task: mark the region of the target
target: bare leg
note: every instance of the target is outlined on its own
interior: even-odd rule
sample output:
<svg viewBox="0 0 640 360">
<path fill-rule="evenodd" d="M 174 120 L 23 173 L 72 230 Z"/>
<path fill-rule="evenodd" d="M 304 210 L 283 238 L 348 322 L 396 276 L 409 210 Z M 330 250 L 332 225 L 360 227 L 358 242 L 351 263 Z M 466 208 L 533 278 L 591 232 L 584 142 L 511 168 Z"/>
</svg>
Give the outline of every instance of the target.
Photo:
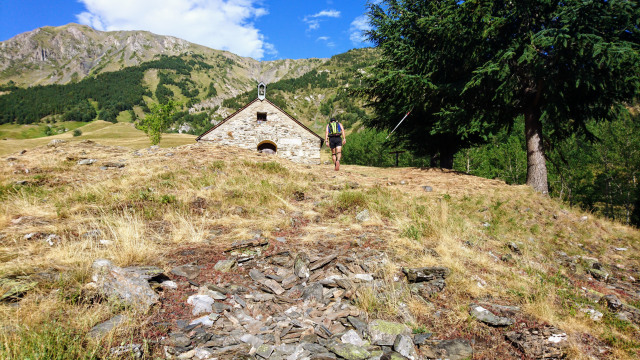
<svg viewBox="0 0 640 360">
<path fill-rule="evenodd" d="M 336 152 L 335 171 L 338 171 L 340 167 L 341 153 L 341 146 L 339 146 L 335 148 Z"/>
<path fill-rule="evenodd" d="M 337 159 L 336 150 L 336 148 L 332 148 L 334 149 L 331 149 L 332 153 L 332 163 L 335 164 Z"/>
</svg>

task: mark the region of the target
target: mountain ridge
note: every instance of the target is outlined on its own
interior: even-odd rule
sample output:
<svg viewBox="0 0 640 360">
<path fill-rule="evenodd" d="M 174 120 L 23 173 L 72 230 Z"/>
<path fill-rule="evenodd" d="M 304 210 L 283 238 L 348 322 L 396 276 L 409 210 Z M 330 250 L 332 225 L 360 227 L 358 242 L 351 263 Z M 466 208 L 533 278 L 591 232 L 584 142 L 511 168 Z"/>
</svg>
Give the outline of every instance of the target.
<svg viewBox="0 0 640 360">
<path fill-rule="evenodd" d="M 240 56 L 227 51 L 213 49 L 171 36 L 159 35 L 146 31 L 115 31 L 103 32 L 84 25 L 71 23 L 66 25 L 55 27 L 47 26 L 17 35 L 10 39 L 0 42 L 0 82 L 12 81 L 20 86 L 64 84 L 81 80 L 85 77 L 103 72 L 120 70 L 126 67 L 133 66 L 152 60 L 159 55 L 178 56 L 184 54 L 199 54 L 208 59 L 230 60 L 240 65 L 245 70 L 237 74 L 259 81 L 272 82 L 291 76 L 300 76 L 311 67 L 297 65 L 311 62 L 320 63 L 328 59 L 310 59 L 262 61 Z M 293 69 L 293 74 L 288 73 Z"/>
</svg>

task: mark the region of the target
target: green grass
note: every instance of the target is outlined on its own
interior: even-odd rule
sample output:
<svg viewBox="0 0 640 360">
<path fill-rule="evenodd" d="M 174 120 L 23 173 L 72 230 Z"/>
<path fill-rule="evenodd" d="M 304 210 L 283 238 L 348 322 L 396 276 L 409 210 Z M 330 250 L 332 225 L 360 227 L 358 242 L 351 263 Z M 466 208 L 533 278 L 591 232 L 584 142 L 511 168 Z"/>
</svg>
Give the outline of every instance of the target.
<svg viewBox="0 0 640 360">
<path fill-rule="evenodd" d="M 54 360 L 79 359 L 96 359 L 100 358 L 98 355 L 99 348 L 95 345 L 90 345 L 84 340 L 84 336 L 77 330 L 68 328 L 56 322 L 43 324 L 36 328 L 21 328 L 15 332 L 11 333 L 4 332 L 0 334 L 0 358 L 5 359 Z"/>
</svg>

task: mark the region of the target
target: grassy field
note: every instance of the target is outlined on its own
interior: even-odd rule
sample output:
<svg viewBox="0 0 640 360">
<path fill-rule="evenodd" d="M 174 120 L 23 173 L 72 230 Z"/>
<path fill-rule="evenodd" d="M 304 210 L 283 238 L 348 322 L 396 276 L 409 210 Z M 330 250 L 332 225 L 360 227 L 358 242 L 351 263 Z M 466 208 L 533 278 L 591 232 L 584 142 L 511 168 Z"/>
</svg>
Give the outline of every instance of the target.
<svg viewBox="0 0 640 360">
<path fill-rule="evenodd" d="M 52 139 L 62 139 L 71 142 L 79 142 L 85 140 L 99 141 L 102 144 L 114 146 L 122 146 L 134 149 L 141 149 L 150 146 L 149 140 L 145 133 L 138 130 L 130 123 L 118 123 L 114 124 L 104 121 L 98 120 L 87 124 L 83 123 L 68 124 L 68 128 L 73 129 L 77 129 L 83 132 L 81 136 L 74 137 L 71 131 L 57 135 L 45 137 L 32 138 L 34 132 L 41 132 L 43 126 L 27 125 L 4 125 L 0 126 L 0 133 L 6 134 L 0 142 L 0 155 L 4 155 L 25 149 L 25 150 L 48 144 Z M 197 136 L 182 134 L 164 134 L 160 146 L 163 147 L 171 147 L 193 143 Z M 23 139 L 19 138 L 17 134 L 24 134 L 27 133 L 31 134 L 31 136 L 24 135 L 31 138 Z M 79 125 L 72 128 L 71 125 Z M 11 137 L 9 134 L 15 134 Z"/>
<path fill-rule="evenodd" d="M 82 128 L 83 136 L 74 138 L 69 134 L 46 138 L 1 143 L 0 153 L 14 157 L 0 169 L 0 275 L 3 292 L 18 283 L 32 287 L 18 304 L 0 303 L 0 358 L 39 358 L 33 354 L 46 353 L 51 358 L 102 358 L 110 345 L 125 342 L 148 331 L 150 314 L 139 314 L 105 301 L 94 301 L 84 285 L 89 281 L 92 261 L 105 257 L 120 266 L 153 265 L 171 269 L 173 254 L 185 249 L 203 250 L 214 246 L 207 240 L 212 230 L 220 231 L 215 243 L 216 247 L 247 238 L 256 230 L 271 239 L 275 231 L 292 231 L 289 241 L 302 248 L 339 244 L 355 250 L 374 243 L 360 244 L 358 239 L 381 239 L 374 245 L 386 254 L 385 274 L 396 274 L 402 266 L 445 266 L 452 270 L 444 292 L 424 302 L 406 296 L 382 299 L 362 293 L 357 304 L 372 317 L 399 320 L 398 303 L 405 303 L 416 320 L 412 328 L 432 332 L 442 339 L 461 337 L 476 340 L 476 358 L 496 358 L 494 346 L 505 342 L 503 334 L 469 318 L 468 303 L 482 299 L 522 307 L 522 324 L 550 324 L 564 330 L 570 338 L 569 358 L 584 359 L 600 358 L 635 359 L 640 355 L 640 332 L 634 324 L 616 319 L 593 295 L 616 294 L 628 304 L 638 305 L 637 298 L 589 277 L 586 263 L 595 257 L 618 280 L 637 288 L 638 270 L 640 231 L 583 212 L 536 193 L 526 186 L 509 186 L 505 183 L 442 170 L 409 168 L 384 169 L 343 165 L 340 172 L 333 172 L 331 165 L 301 166 L 279 158 L 239 149 L 193 144 L 193 136 L 165 134 L 164 149 L 141 151 L 140 157 L 131 150 L 148 148 L 148 140 L 130 125 L 95 122 Z M 105 339 L 94 341 L 85 335 L 96 324 L 122 312 L 134 319 Z M 25 239 L 26 233 L 54 233 L 61 237 L 56 245 Z M 82 235 L 97 228 L 114 245 L 105 247 Z M 581 310 L 587 306 L 604 313 L 603 321 L 593 321 Z M 119 160 L 127 165 L 122 169 L 100 170 L 100 164 Z M 366 208 L 372 218 L 362 223 L 355 221 L 355 215 Z M 98 160 L 93 166 L 78 166 L 75 160 L 89 157 Z M 53 138 L 64 138 L 70 142 L 54 147 L 43 146 Z M 559 252 L 582 259 L 567 266 Z M 193 212 L 193 202 L 209 203 L 203 212 Z M 606 350 L 605 356 L 594 352 L 594 344 Z M 305 193 L 305 201 L 295 201 L 295 193 Z M 291 218 L 301 219 L 294 233 Z M 519 246 L 519 254 L 509 249 L 511 242 Z M 426 192 L 422 186 L 430 186 L 434 191 Z M 29 148 L 23 156 L 14 153 Z M 98 143 L 82 141 L 99 138 Z"/>
</svg>

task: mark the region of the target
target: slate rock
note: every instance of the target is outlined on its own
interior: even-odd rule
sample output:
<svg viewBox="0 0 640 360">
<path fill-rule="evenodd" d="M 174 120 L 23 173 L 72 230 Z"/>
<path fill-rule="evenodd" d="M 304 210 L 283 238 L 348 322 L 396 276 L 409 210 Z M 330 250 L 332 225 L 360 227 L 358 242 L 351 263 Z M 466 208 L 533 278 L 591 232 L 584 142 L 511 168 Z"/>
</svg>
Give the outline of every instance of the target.
<svg viewBox="0 0 640 360">
<path fill-rule="evenodd" d="M 460 339 L 453 339 L 455 340 L 433 341 L 428 345 L 420 347 L 422 352 L 426 359 L 439 359 L 462 360 L 471 359 L 473 355 L 473 349 L 468 340 Z"/>
<path fill-rule="evenodd" d="M 118 315 L 110 319 L 95 326 L 89 331 L 88 336 L 94 338 L 101 338 L 119 325 L 123 323 L 129 319 L 123 315 Z"/>
<path fill-rule="evenodd" d="M 361 360 L 368 359 L 371 355 L 369 351 L 363 347 L 358 346 L 350 344 L 345 344 L 335 341 L 329 341 L 326 346 L 330 351 L 343 358 L 349 360 Z"/>
<path fill-rule="evenodd" d="M 490 311 L 479 305 L 471 304 L 470 307 L 470 314 L 479 321 L 494 327 L 509 326 L 514 325 L 514 320 L 510 318 L 497 316 Z"/>
<path fill-rule="evenodd" d="M 206 295 L 191 295 L 187 300 L 188 304 L 193 306 L 192 313 L 193 315 L 197 315 L 203 313 L 212 313 L 212 306 L 216 300 Z"/>
<path fill-rule="evenodd" d="M 378 319 L 369 323 L 367 331 L 368 330 L 372 344 L 379 345 L 392 346 L 394 343 L 397 336 L 402 334 L 407 335 L 411 334 L 411 329 L 406 325 L 398 323 L 386 321 Z"/>
<path fill-rule="evenodd" d="M 401 334 L 397 336 L 395 341 L 393 345 L 394 350 L 405 357 L 411 360 L 418 359 L 418 355 L 414 346 L 414 342 L 409 335 Z"/>
<path fill-rule="evenodd" d="M 407 280 L 411 283 L 421 282 L 434 280 L 439 279 L 443 280 L 450 274 L 450 270 L 445 267 L 423 267 L 421 268 L 403 268 L 403 271 L 407 277 Z"/>
<path fill-rule="evenodd" d="M 109 352 L 109 356 L 115 358 L 140 359 L 142 358 L 143 354 L 143 348 L 141 344 L 126 344 L 128 345 L 123 345 L 115 347 L 110 348 Z"/>
<path fill-rule="evenodd" d="M 310 274 L 310 268 L 309 270 L 310 261 L 309 257 L 305 252 L 301 252 L 296 255 L 294 262 L 294 274 L 299 278 L 304 279 L 309 278 Z"/>
<path fill-rule="evenodd" d="M 256 348 L 256 355 L 257 355 L 262 358 L 267 359 L 270 357 L 274 350 L 274 348 L 272 345 L 264 344 Z"/>
<path fill-rule="evenodd" d="M 96 286 L 99 292 L 108 297 L 115 297 L 139 310 L 144 312 L 148 311 L 150 307 L 158 301 L 159 297 L 149 285 L 148 281 L 142 276 L 136 272 L 128 271 L 114 265 L 108 260 L 101 259 L 95 261 L 92 266 L 93 272 L 92 279 Z"/>
<path fill-rule="evenodd" d="M 355 330 L 351 329 L 344 334 L 340 337 L 341 342 L 363 347 L 364 346 L 366 346 L 367 342 L 365 342 Z"/>
<path fill-rule="evenodd" d="M 309 300 L 314 299 L 318 302 L 320 303 L 324 302 L 323 289 L 323 285 L 317 282 L 308 286 L 303 290 L 302 294 L 302 298 L 305 300 Z"/>
<path fill-rule="evenodd" d="M 607 306 L 611 311 L 615 312 L 619 311 L 622 307 L 623 305 L 621 301 L 614 295 L 613 294 L 611 295 L 607 295 L 601 298 L 600 303 Z"/>
<path fill-rule="evenodd" d="M 91 165 L 97 161 L 96 159 L 82 159 L 77 162 L 78 165 Z"/>
<path fill-rule="evenodd" d="M 506 338 L 516 347 L 522 351 L 527 358 L 544 359 L 555 359 L 565 357 L 564 349 L 568 344 L 566 332 L 550 326 L 542 328 L 537 328 L 525 329 L 519 332 L 514 331 L 506 333 Z"/>
<path fill-rule="evenodd" d="M 185 348 L 191 345 L 191 340 L 188 336 L 181 332 L 176 332 L 170 333 L 167 337 L 161 340 L 161 344 L 174 347 L 181 347 Z"/>
<path fill-rule="evenodd" d="M 200 273 L 201 269 L 199 266 L 193 265 L 184 265 L 173 268 L 170 272 L 175 275 L 187 278 L 187 279 L 192 280 L 196 278 Z"/>
<path fill-rule="evenodd" d="M 359 222 L 365 222 L 370 220 L 371 218 L 368 209 L 365 209 L 356 215 L 356 220 Z"/>
<path fill-rule="evenodd" d="M 421 333 L 415 335 L 413 340 L 415 345 L 421 345 L 425 343 L 428 339 L 432 337 L 433 334 L 431 333 Z"/>
<path fill-rule="evenodd" d="M 361 337 L 365 337 L 368 336 L 368 324 L 359 318 L 357 317 L 352 316 L 348 316 L 347 319 L 349 323 L 353 326 Z"/>
</svg>

